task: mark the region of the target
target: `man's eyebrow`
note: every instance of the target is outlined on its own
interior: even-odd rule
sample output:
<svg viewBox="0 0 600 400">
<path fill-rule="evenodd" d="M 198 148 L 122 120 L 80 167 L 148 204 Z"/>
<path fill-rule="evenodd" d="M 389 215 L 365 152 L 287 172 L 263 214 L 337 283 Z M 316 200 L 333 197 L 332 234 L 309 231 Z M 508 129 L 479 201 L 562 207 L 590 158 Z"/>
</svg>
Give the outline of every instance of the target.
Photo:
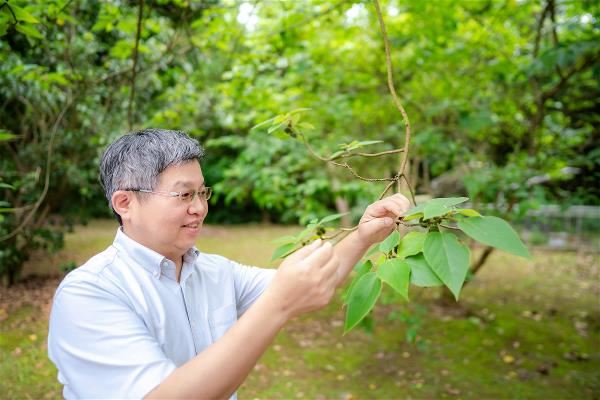
<svg viewBox="0 0 600 400">
<path fill-rule="evenodd" d="M 176 181 L 173 185 L 173 187 L 177 186 L 192 187 L 196 185 L 191 181 L 181 180 L 180 180 L 178 181 Z M 200 186 L 205 186 L 205 182 L 203 180 L 200 184 Z"/>
</svg>

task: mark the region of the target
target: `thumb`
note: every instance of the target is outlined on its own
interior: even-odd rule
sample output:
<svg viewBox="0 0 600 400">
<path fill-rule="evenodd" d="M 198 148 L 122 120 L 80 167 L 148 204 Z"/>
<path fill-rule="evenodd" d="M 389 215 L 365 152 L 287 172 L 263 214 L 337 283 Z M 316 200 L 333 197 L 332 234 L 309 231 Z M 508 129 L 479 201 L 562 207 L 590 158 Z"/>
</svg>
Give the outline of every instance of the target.
<svg viewBox="0 0 600 400">
<path fill-rule="evenodd" d="M 367 234 L 375 234 L 382 231 L 391 231 L 394 226 L 394 220 L 390 217 L 386 217 L 382 218 L 376 218 L 372 220 L 367 222 L 364 227 Z"/>
</svg>

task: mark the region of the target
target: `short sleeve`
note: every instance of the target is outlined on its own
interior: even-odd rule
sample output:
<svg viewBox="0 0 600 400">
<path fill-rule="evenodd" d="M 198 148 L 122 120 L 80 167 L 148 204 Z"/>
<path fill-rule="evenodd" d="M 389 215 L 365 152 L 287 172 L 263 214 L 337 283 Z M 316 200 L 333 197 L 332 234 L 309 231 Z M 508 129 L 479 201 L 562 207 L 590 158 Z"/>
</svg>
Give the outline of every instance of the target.
<svg viewBox="0 0 600 400">
<path fill-rule="evenodd" d="M 89 282 L 73 281 L 60 287 L 55 295 L 49 325 L 48 350 L 50 359 L 54 362 L 59 371 L 59 380 L 64 386 L 64 397 L 69 398 L 142 398 L 165 379 L 177 367 L 164 354 L 159 344 L 151 334 L 140 317 L 123 301 L 100 286 Z"/>
<path fill-rule="evenodd" d="M 233 266 L 234 283 L 235 287 L 238 318 L 242 315 L 258 298 L 266 289 L 271 282 L 276 272 L 276 269 L 268 269 L 246 266 L 238 263 L 232 262 Z"/>
</svg>

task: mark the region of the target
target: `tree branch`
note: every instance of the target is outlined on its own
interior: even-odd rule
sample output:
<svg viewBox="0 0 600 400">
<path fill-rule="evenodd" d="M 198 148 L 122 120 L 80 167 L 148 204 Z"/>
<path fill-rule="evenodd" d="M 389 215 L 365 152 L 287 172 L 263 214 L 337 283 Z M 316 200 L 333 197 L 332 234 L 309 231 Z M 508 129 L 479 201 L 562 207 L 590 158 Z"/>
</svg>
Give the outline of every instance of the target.
<svg viewBox="0 0 600 400">
<path fill-rule="evenodd" d="M 405 140 L 402 159 L 399 174 L 403 175 L 408 159 L 408 153 L 411 135 L 410 130 L 410 122 L 407 114 L 399 100 L 396 94 L 393 82 L 393 75 L 389 40 L 380 7 L 379 0 L 374 0 L 377 16 L 384 42 L 386 58 L 387 78 L 388 87 L 394 103 L 396 107 L 402 115 L 405 126 Z"/>
</svg>

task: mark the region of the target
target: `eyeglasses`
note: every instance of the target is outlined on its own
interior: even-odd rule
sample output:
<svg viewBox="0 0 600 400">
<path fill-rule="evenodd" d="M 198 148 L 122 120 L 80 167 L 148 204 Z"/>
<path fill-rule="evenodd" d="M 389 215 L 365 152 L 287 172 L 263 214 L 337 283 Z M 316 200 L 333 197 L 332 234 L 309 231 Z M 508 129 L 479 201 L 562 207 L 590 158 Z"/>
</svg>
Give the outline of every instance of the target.
<svg viewBox="0 0 600 400">
<path fill-rule="evenodd" d="M 137 192 L 160 195 L 173 198 L 177 197 L 184 203 L 192 203 L 196 198 L 197 195 L 200 199 L 208 201 L 212 194 L 212 187 L 206 187 L 198 191 L 180 192 L 175 192 L 155 191 L 144 189 L 124 189 L 122 190 Z"/>
</svg>

